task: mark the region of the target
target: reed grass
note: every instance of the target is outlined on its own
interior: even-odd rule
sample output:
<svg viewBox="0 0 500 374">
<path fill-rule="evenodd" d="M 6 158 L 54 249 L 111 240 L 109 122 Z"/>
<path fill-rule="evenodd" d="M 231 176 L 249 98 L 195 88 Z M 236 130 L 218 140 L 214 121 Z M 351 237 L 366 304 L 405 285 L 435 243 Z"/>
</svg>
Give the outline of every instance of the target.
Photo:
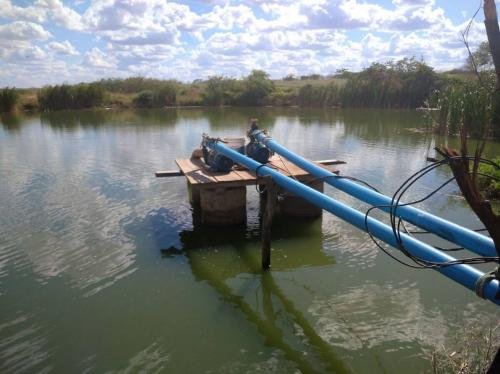
<svg viewBox="0 0 500 374">
<path fill-rule="evenodd" d="M 13 112 L 16 107 L 16 105 L 18 101 L 19 96 L 17 91 L 14 87 L 10 88 L 6 87 L 0 90 L 0 112 Z"/>
</svg>

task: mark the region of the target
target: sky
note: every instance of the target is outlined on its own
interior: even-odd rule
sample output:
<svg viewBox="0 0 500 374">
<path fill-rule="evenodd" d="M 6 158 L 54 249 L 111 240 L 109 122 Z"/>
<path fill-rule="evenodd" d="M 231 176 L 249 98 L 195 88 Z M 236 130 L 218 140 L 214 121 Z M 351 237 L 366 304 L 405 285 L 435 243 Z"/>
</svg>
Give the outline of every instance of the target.
<svg viewBox="0 0 500 374">
<path fill-rule="evenodd" d="M 75 0 L 71 1 L 51 0 L 22 1 L 0 0 L 0 86 L 39 87 L 44 85 L 95 81 L 102 78 L 139 76 L 190 81 L 216 75 L 239 78 L 245 76 L 254 69 L 266 70 L 275 79 L 288 75 L 331 74 L 343 68 L 356 72 L 372 63 L 411 57 L 422 59 L 439 71 L 463 66 L 467 53 L 461 35 L 482 1 L 476 0 L 211 0 L 201 1 L 131 0 Z M 485 39 L 482 8 L 471 25 L 468 39 L 472 49 Z"/>
</svg>

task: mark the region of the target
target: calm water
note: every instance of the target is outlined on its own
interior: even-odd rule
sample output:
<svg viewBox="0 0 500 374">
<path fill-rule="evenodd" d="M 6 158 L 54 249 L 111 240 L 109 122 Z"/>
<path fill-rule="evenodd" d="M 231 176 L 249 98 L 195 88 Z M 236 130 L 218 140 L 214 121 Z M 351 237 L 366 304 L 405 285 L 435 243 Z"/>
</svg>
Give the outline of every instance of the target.
<svg viewBox="0 0 500 374">
<path fill-rule="evenodd" d="M 153 171 L 174 168 L 174 159 L 188 155 L 199 143 L 202 132 L 217 136 L 244 134 L 249 117 L 257 117 L 278 141 L 310 159 L 338 158 L 348 162 L 339 168 L 343 174 L 362 178 L 390 195 L 413 172 L 426 165 L 425 156 L 434 154 L 431 147 L 446 141 L 410 130 L 423 124 L 416 112 L 400 112 L 275 109 L 219 110 L 184 109 L 135 112 L 71 112 L 19 118 L 3 117 L 0 133 L 0 372 L 187 372 L 230 373 L 253 372 L 402 372 L 419 372 L 429 369 L 428 356 L 433 347 L 445 344 L 468 322 L 499 319 L 498 308 L 435 272 L 407 269 L 380 252 L 365 234 L 325 212 L 321 220 L 305 221 L 278 218 L 273 228 L 272 272 L 260 272 L 258 193 L 248 188 L 247 227 L 216 230 L 193 226 L 184 178 L 155 179 Z M 475 229 L 481 226 L 457 195 L 457 187 L 451 186 L 421 207 Z M 410 192 L 409 198 L 421 197 L 450 176 L 448 170 L 437 170 Z M 364 205 L 327 186 L 326 193 L 365 211 Z M 486 153 L 490 156 L 500 154 L 500 144 L 489 144 Z"/>
</svg>

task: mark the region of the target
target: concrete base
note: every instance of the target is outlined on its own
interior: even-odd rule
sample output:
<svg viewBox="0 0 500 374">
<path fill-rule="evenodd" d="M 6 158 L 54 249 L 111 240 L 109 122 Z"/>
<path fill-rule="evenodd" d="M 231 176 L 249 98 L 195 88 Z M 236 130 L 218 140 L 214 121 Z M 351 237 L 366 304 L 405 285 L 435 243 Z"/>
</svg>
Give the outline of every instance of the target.
<svg viewBox="0 0 500 374">
<path fill-rule="evenodd" d="M 219 188 L 208 188 L 204 187 L 196 190 L 191 188 L 190 195 L 190 199 L 195 202 L 199 196 L 199 207 L 201 223 L 211 225 L 221 226 L 242 224 L 246 222 L 246 186 L 241 187 Z"/>
<path fill-rule="evenodd" d="M 190 204 L 192 205 L 194 209 L 199 210 L 200 206 L 200 186 L 198 185 L 193 185 L 188 182 L 187 183 L 188 195 Z"/>
<path fill-rule="evenodd" d="M 322 209 L 316 206 L 297 196 L 292 194 L 285 190 L 280 189 L 278 194 L 284 194 L 283 199 L 279 203 L 279 207 L 282 214 L 288 215 L 293 217 L 316 218 L 321 217 L 322 213 Z M 311 183 L 306 184 L 316 190 L 322 192 L 324 191 L 324 181 L 314 181 Z"/>
</svg>

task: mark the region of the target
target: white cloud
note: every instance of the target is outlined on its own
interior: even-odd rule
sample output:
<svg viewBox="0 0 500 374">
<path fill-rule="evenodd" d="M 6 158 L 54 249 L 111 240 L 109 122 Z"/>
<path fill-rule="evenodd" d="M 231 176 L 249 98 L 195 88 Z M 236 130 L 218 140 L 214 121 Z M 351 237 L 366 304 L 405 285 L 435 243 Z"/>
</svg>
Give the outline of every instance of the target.
<svg viewBox="0 0 500 374">
<path fill-rule="evenodd" d="M 302 6 L 304 14 L 306 14 L 309 20 L 309 27 L 320 28 L 328 28 L 347 29 L 368 27 L 381 18 L 386 19 L 391 16 L 391 12 L 388 11 L 376 4 L 364 3 L 359 3 L 355 0 L 346 0 L 340 1 L 327 2 L 311 6 L 305 1 Z"/>
<path fill-rule="evenodd" d="M 21 7 L 13 5 L 10 0 L 0 0 L 0 7 L 1 11 L 0 18 L 5 18 L 11 20 L 27 20 L 37 22 L 44 22 L 46 18 L 46 13 L 35 6 Z"/>
<path fill-rule="evenodd" d="M 117 64 L 116 59 L 112 56 L 106 54 L 98 48 L 95 47 L 85 54 L 85 62 L 90 65 L 97 68 L 112 69 L 117 68 Z"/>
<path fill-rule="evenodd" d="M 429 5 L 433 5 L 435 4 L 435 0 L 394 0 L 391 2 L 397 6 L 418 6 Z"/>
<path fill-rule="evenodd" d="M 412 31 L 420 29 L 426 29 L 438 26 L 439 27 L 446 25 L 447 21 L 446 17 L 444 15 L 444 11 L 440 8 L 433 8 L 429 6 L 424 6 L 426 7 L 410 8 L 404 9 L 404 11 L 400 13 L 398 17 L 385 23 L 388 28 L 399 30 L 405 30 Z"/>
<path fill-rule="evenodd" d="M 47 44 L 48 49 L 58 54 L 65 55 L 79 55 L 79 53 L 71 43 L 67 40 L 66 41 L 60 42 L 52 42 Z"/>
<path fill-rule="evenodd" d="M 47 53 L 39 47 L 35 45 L 30 45 L 25 47 L 16 49 L 10 50 L 3 58 L 7 61 L 15 62 L 23 64 L 28 64 L 30 65 L 39 63 L 41 61 L 47 61 L 48 57 Z"/>
<path fill-rule="evenodd" d="M 47 31 L 40 25 L 32 22 L 20 21 L 16 21 L 11 23 L 0 25 L 0 40 L 7 41 L 15 41 L 38 40 L 45 40 L 51 37 L 51 33 Z"/>
<path fill-rule="evenodd" d="M 63 4 L 60 0 L 36 0 L 33 5 L 25 7 L 16 6 L 9 0 L 0 0 L 0 9 L 2 9 L 2 14 L 0 14 L 0 18 L 4 18 L 12 20 L 27 20 L 42 23 L 46 22 L 50 20 L 61 26 L 71 30 L 82 30 L 81 16 L 77 12 Z"/>
<path fill-rule="evenodd" d="M 228 5 L 222 7 L 217 5 L 213 9 L 212 11 L 202 16 L 198 23 L 204 27 L 202 28 L 214 28 L 222 30 L 233 30 L 237 29 L 250 31 L 257 23 L 257 20 L 251 8 L 245 5 L 230 6 Z"/>
<path fill-rule="evenodd" d="M 81 15 L 69 7 L 65 6 L 60 0 L 37 0 L 36 5 L 42 9 L 46 9 L 49 18 L 57 24 L 70 30 L 82 30 L 83 26 L 81 20 Z"/>
<path fill-rule="evenodd" d="M 357 0 L 298 0 L 292 3 L 284 2 L 262 3 L 260 8 L 276 17 L 274 20 L 259 20 L 255 22 L 260 29 L 268 29 L 276 27 L 315 29 L 358 29 L 386 31 L 411 30 L 433 27 L 439 27 L 445 20 L 443 9 L 434 7 L 434 0 L 393 0 L 396 9 L 389 9 L 375 3 Z"/>
<path fill-rule="evenodd" d="M 191 12 L 188 6 L 156 0 L 147 1 L 141 0 L 126 2 L 115 0 L 107 0 L 105 1 L 93 2 L 83 15 L 84 22 L 89 30 L 97 33 L 113 43 L 146 45 L 151 44 L 178 44 L 181 30 L 188 30 L 193 27 L 193 20 L 198 17 L 195 13 Z"/>
</svg>

